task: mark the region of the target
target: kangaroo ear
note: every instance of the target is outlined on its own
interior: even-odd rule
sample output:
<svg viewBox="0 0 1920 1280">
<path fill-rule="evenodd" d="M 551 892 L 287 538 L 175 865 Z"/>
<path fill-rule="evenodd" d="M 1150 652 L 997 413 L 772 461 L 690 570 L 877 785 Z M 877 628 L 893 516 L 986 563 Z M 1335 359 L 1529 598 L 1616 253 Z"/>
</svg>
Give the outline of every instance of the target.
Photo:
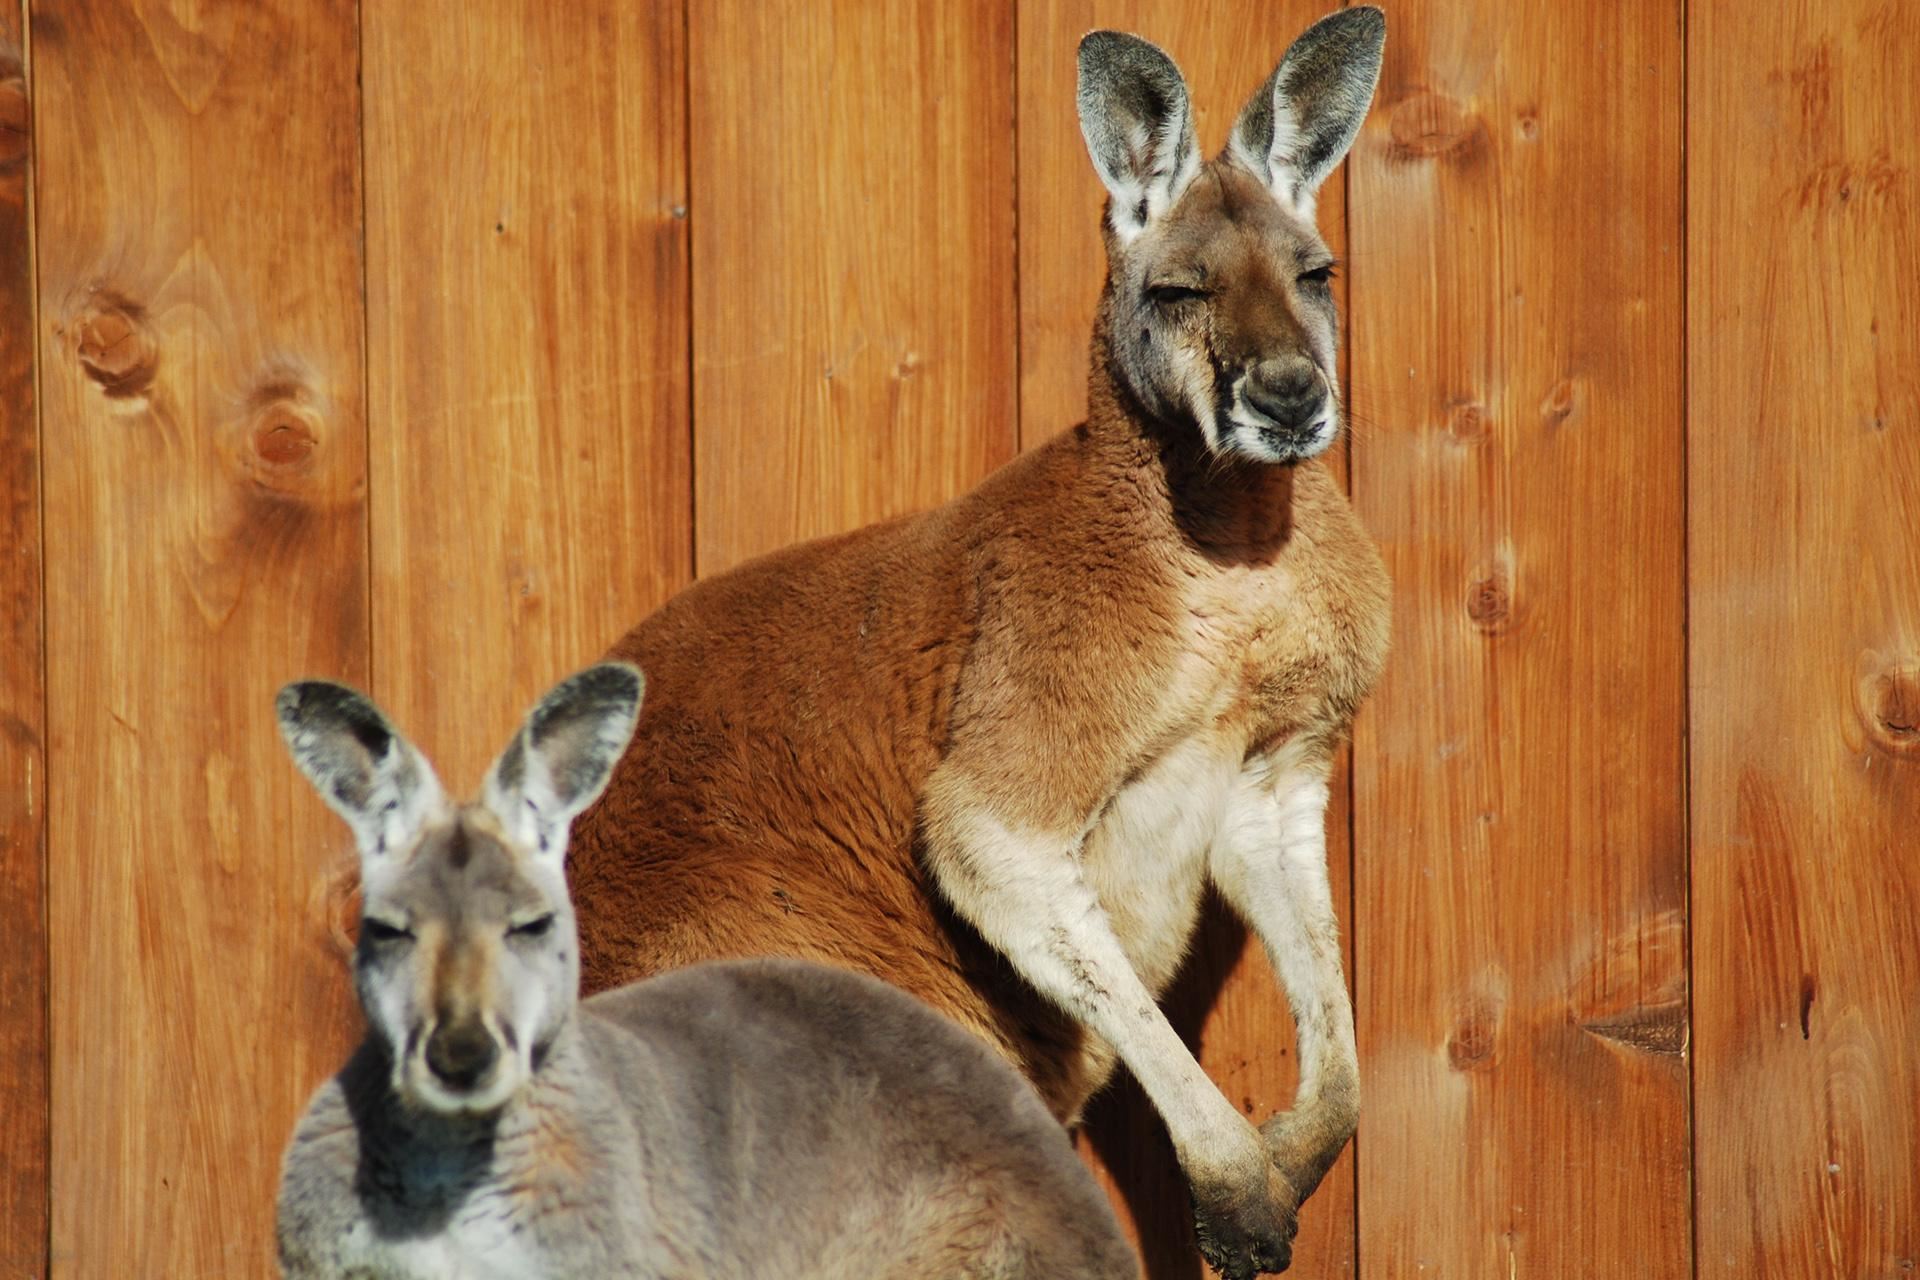
<svg viewBox="0 0 1920 1280">
<path fill-rule="evenodd" d="M 525 848 L 561 861 L 571 820 L 599 796 L 634 733 L 645 682 L 638 669 L 623 663 L 602 663 L 565 679 L 544 697 L 490 770 L 483 791 L 484 801 L 514 839 Z"/>
<path fill-rule="evenodd" d="M 1155 45 L 1129 34 L 1097 30 L 1084 37 L 1079 47 L 1077 102 L 1081 127 L 1094 167 L 1111 196 L 1109 220 L 1124 244 L 1172 207 L 1201 168 L 1187 89 L 1176 64 Z"/>
<path fill-rule="evenodd" d="M 1379 75 L 1386 25 L 1381 9 L 1363 6 L 1339 10 L 1314 24 L 1294 42 L 1266 84 L 1246 105 L 1235 124 L 1228 150 L 1231 158 L 1261 179 L 1281 202 L 1310 220 L 1316 191 L 1349 150 L 1367 113 Z"/>
<path fill-rule="evenodd" d="M 345 686 L 325 681 L 305 681 L 284 686 L 274 703 L 281 733 L 296 764 L 326 802 L 352 828 L 364 863 L 406 849 L 427 821 L 445 807 L 445 796 L 431 767 L 419 751 L 406 741 L 368 698 Z"/>
</svg>

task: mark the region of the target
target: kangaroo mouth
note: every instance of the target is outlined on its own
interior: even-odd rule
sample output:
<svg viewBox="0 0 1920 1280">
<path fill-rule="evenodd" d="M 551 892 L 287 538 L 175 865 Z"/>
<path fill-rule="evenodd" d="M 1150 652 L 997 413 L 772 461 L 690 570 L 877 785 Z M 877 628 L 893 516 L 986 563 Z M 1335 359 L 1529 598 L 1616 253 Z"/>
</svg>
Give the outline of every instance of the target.
<svg viewBox="0 0 1920 1280">
<path fill-rule="evenodd" d="M 511 1046 L 503 1046 L 476 1025 L 448 1033 L 442 1028 L 425 1037 L 415 1036 L 410 1050 L 396 1068 L 395 1090 L 420 1110 L 447 1116 L 483 1115 L 501 1109 L 518 1090 L 525 1074 Z"/>
<path fill-rule="evenodd" d="M 412 1105 L 424 1111 L 445 1116 L 481 1116 L 502 1110 L 518 1090 L 518 1074 L 508 1069 L 496 1070 L 487 1080 L 467 1086 L 443 1082 L 427 1070 L 410 1070 L 400 1092 Z"/>
<path fill-rule="evenodd" d="M 1234 405 L 1216 421 L 1220 452 L 1263 462 L 1284 463 L 1306 460 L 1325 452 L 1338 435 L 1338 414 L 1331 402 L 1323 402 L 1316 414 L 1302 423 L 1291 425 L 1272 420 L 1236 396 Z"/>
<path fill-rule="evenodd" d="M 1316 368 L 1313 387 L 1274 389 L 1257 387 L 1251 369 L 1231 370 L 1215 360 L 1210 444 L 1215 455 L 1271 464 L 1285 464 L 1309 459 L 1325 451 L 1337 436 L 1340 424 L 1339 408 L 1331 379 Z"/>
</svg>

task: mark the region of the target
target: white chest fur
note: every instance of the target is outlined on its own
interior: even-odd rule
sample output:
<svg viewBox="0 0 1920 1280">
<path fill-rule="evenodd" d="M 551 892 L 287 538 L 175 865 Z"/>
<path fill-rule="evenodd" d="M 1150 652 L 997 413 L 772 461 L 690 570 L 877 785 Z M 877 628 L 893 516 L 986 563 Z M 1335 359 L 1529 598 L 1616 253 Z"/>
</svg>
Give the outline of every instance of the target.
<svg viewBox="0 0 1920 1280">
<path fill-rule="evenodd" d="M 1227 800 L 1240 767 L 1240 754 L 1215 734 L 1197 734 L 1175 746 L 1117 792 L 1086 839 L 1082 873 L 1099 898 L 1130 961 L 1150 991 L 1161 994 L 1178 970 L 1195 926 L 1206 879 L 1206 857 L 1224 817 Z"/>
<path fill-rule="evenodd" d="M 482 1192 L 463 1204 L 445 1230 L 427 1237 L 399 1240 L 377 1237 L 365 1221 L 357 1223 L 342 1246 L 342 1261 L 349 1275 L 359 1266 L 375 1275 L 413 1280 L 512 1280 L 517 1277 L 535 1280 L 557 1275 L 508 1207 L 505 1195 Z"/>
<path fill-rule="evenodd" d="M 1342 662 L 1329 651 L 1341 641 L 1325 623 L 1325 602 L 1316 596 L 1316 583 L 1286 560 L 1257 567 L 1193 566 L 1186 590 L 1188 649 L 1164 691 L 1163 724 L 1183 727 L 1184 733 L 1120 787 L 1098 818 L 1084 845 L 1082 874 L 1097 894 L 1135 971 L 1156 996 L 1164 993 L 1188 950 L 1208 877 L 1208 854 L 1222 831 L 1236 788 L 1250 769 L 1263 769 L 1248 751 L 1291 757 L 1300 744 L 1290 740 L 1298 729 L 1320 730 L 1325 714 L 1327 672 Z"/>
</svg>

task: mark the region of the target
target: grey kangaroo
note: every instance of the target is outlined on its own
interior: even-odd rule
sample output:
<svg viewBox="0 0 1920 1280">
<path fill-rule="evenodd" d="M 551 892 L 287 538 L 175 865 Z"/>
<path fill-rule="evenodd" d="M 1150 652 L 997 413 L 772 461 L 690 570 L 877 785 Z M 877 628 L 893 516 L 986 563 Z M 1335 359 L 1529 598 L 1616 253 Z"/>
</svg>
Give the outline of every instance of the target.
<svg viewBox="0 0 1920 1280">
<path fill-rule="evenodd" d="M 355 833 L 365 898 L 353 968 L 368 1035 L 342 1071 L 318 1090 L 286 1154 L 278 1211 L 279 1258 L 288 1277 L 1116 1277 L 1139 1273 L 1108 1204 L 1035 1091 L 978 1038 L 876 979 L 792 960 L 702 964 L 578 1002 L 579 945 L 563 868 L 571 820 L 599 794 L 636 726 L 644 682 L 636 668 L 608 662 L 568 678 L 542 700 L 489 771 L 478 801 L 450 803 L 425 758 L 358 692 L 322 681 L 289 685 L 276 700 L 280 728 L 298 766 Z"/>
</svg>

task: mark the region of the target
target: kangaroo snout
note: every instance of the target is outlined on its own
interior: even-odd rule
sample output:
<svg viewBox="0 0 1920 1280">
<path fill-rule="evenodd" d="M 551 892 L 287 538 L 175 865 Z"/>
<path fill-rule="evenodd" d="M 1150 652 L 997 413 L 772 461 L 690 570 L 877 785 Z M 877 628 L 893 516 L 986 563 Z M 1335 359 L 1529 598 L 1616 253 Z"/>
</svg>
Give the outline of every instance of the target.
<svg viewBox="0 0 1920 1280">
<path fill-rule="evenodd" d="M 1251 408 L 1280 427 L 1296 431 L 1306 429 L 1321 412 L 1326 400 L 1325 381 L 1312 361 L 1304 356 L 1296 354 L 1263 360 L 1248 371 L 1242 382 L 1244 400 Z"/>
<path fill-rule="evenodd" d="M 494 1037 L 476 1017 L 438 1025 L 429 1037 L 425 1051 L 426 1064 L 438 1083 L 451 1090 L 464 1092 L 477 1088 L 488 1078 L 500 1057 L 499 1047 Z"/>
</svg>

